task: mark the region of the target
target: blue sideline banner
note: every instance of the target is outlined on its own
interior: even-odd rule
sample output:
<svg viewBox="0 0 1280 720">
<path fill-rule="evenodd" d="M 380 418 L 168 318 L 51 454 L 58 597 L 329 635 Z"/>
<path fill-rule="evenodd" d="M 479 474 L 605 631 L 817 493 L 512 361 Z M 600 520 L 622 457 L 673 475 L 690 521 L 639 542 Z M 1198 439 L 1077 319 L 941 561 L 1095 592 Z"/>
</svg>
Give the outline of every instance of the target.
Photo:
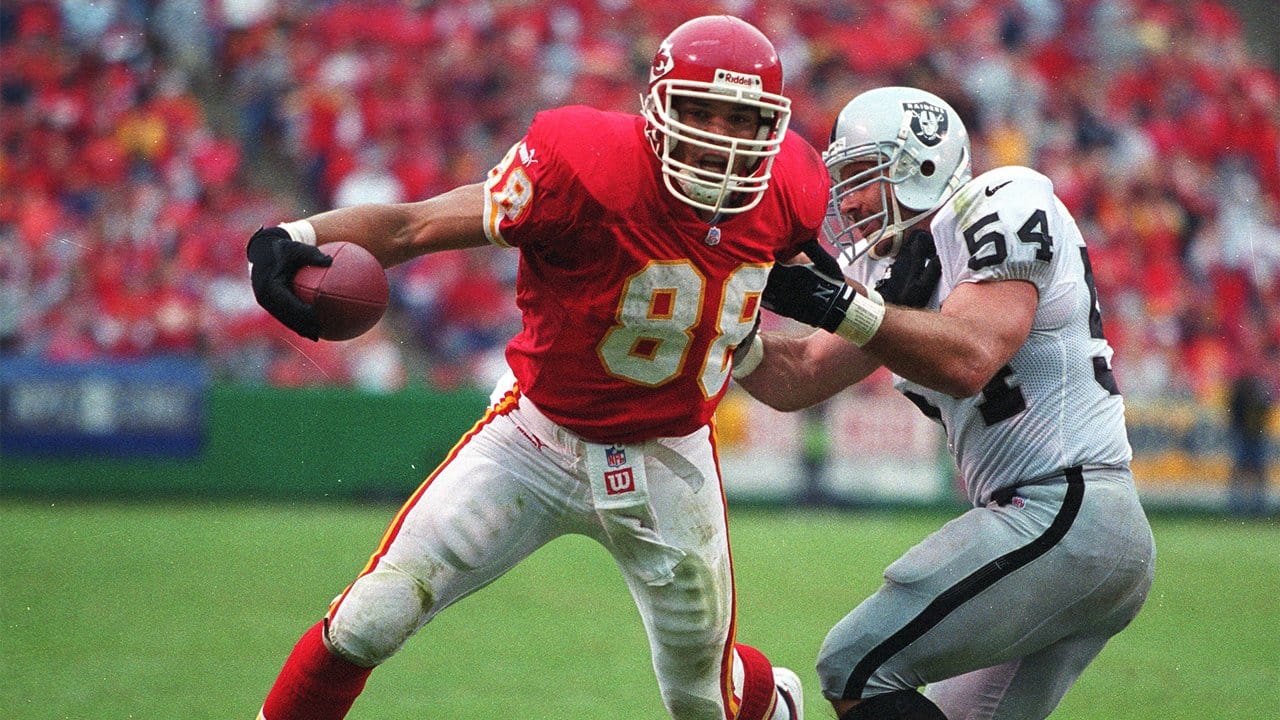
<svg viewBox="0 0 1280 720">
<path fill-rule="evenodd" d="M 202 362 L 186 358 L 150 358 L 145 360 L 54 364 L 29 358 L 0 357 L 0 449 L 5 455 L 62 457 L 77 456 L 182 458 L 200 453 L 207 435 L 209 374 Z"/>
</svg>

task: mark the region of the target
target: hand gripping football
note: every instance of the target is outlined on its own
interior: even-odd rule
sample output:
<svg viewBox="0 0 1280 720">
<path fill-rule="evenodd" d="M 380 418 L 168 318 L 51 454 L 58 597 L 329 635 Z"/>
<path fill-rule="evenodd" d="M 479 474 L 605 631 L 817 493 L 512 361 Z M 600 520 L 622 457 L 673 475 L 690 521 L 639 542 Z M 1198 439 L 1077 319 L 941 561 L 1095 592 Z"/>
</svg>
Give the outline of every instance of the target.
<svg viewBox="0 0 1280 720">
<path fill-rule="evenodd" d="M 304 302 L 313 305 L 319 327 L 319 338 L 335 341 L 352 339 L 368 331 L 382 318 L 388 303 L 389 289 L 386 274 L 377 259 L 364 248 L 349 242 L 331 242 L 319 246 L 319 250 L 334 259 L 329 267 L 305 266 L 296 273 L 293 282 L 294 293 Z"/>
</svg>

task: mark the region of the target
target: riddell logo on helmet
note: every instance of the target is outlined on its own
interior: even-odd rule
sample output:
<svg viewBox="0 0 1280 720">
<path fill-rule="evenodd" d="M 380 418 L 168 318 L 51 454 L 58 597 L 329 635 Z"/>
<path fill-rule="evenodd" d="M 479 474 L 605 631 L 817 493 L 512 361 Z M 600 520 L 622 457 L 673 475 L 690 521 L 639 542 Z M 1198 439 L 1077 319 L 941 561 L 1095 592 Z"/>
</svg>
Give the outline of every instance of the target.
<svg viewBox="0 0 1280 720">
<path fill-rule="evenodd" d="M 846 149 L 847 145 L 847 138 L 842 135 L 833 139 L 823 155 L 824 162 L 831 159 Z M 835 131 L 833 127 L 833 136 Z"/>
<path fill-rule="evenodd" d="M 715 84 L 745 88 L 758 91 L 762 88 L 762 82 L 760 76 L 734 72 L 722 69 L 717 69 L 715 79 Z"/>
</svg>

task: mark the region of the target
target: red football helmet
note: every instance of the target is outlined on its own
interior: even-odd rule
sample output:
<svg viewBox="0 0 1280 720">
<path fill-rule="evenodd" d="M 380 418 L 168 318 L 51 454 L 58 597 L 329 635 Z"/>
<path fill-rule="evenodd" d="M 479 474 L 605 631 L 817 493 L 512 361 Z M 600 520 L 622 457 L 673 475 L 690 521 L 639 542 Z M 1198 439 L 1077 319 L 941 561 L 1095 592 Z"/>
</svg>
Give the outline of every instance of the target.
<svg viewBox="0 0 1280 720">
<path fill-rule="evenodd" d="M 790 100 L 782 95 L 783 77 L 781 63 L 771 42 L 758 29 L 738 18 L 723 15 L 696 18 L 679 26 L 662 42 L 651 67 L 648 93 L 642 104 L 650 141 L 661 162 L 665 185 L 680 200 L 699 209 L 715 213 L 741 213 L 757 205 L 769 183 L 771 167 L 784 137 L 790 116 Z M 746 105 L 759 112 L 761 124 L 755 138 L 745 139 L 699 129 L 681 121 L 672 101 L 680 96 Z M 721 152 L 727 156 L 727 167 L 722 171 L 711 170 L 674 159 L 671 151 L 681 142 Z"/>
</svg>

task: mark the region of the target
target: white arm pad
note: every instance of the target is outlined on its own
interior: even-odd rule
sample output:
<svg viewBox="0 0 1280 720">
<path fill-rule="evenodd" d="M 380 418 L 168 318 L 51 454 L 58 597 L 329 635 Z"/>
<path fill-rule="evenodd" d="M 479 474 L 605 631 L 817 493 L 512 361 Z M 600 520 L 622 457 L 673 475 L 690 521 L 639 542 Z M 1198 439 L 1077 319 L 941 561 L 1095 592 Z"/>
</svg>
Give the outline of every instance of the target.
<svg viewBox="0 0 1280 720">
<path fill-rule="evenodd" d="M 281 223 L 279 227 L 287 232 L 292 240 L 302 243 L 314 246 L 318 243 L 315 229 L 310 222 L 304 219 L 290 222 Z"/>
<path fill-rule="evenodd" d="M 763 358 L 764 354 L 764 349 L 762 341 L 758 334 L 753 334 L 750 344 L 745 354 L 739 362 L 735 362 L 731 371 L 731 376 L 735 379 L 740 379 L 747 376 L 759 365 Z"/>
<path fill-rule="evenodd" d="M 870 340 L 880 328 L 885 312 L 885 304 L 881 295 L 873 289 L 867 288 L 867 296 L 855 294 L 835 333 L 860 347 Z"/>
</svg>

